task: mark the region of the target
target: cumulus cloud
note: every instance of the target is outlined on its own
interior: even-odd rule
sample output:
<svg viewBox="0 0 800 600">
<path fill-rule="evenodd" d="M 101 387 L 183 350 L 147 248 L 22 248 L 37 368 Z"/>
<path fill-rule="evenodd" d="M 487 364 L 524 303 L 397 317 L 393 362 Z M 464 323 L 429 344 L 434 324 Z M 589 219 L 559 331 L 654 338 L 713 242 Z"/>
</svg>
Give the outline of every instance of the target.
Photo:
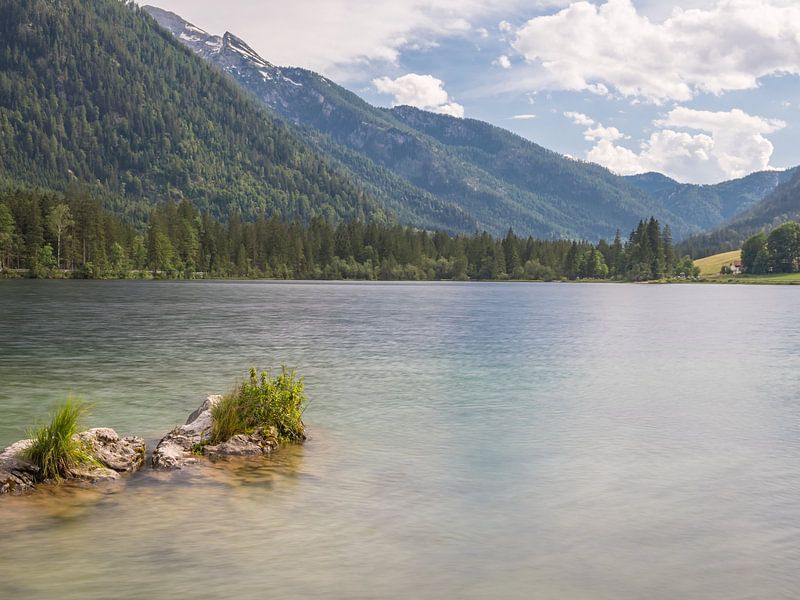
<svg viewBox="0 0 800 600">
<path fill-rule="evenodd" d="M 765 135 L 776 132 L 786 126 L 784 122 L 748 114 L 739 109 L 717 112 L 695 110 L 679 106 L 654 123 L 660 129 L 652 133 L 649 138 L 641 143 L 638 152 L 614 143 L 626 137 L 615 128 L 599 126 L 585 130 L 584 137 L 596 143 L 587 154 L 587 159 L 624 175 L 653 171 L 657 171 L 683 182 L 700 183 L 711 183 L 742 177 L 752 172 L 770 168 L 770 161 L 774 148 Z"/>
<path fill-rule="evenodd" d="M 576 2 L 555 14 L 533 18 L 516 32 L 513 47 L 529 61 L 539 64 L 548 72 L 557 86 L 564 89 L 606 94 L 610 86 L 625 96 L 643 98 L 653 102 L 688 101 L 700 92 L 719 94 L 732 90 L 744 90 L 757 87 L 759 78 L 779 74 L 800 74 L 800 3 L 790 0 L 720 0 L 710 7 L 685 10 L 676 8 L 670 17 L 657 24 L 638 12 L 631 0 L 608 0 L 599 6 L 587 1 Z"/>
<path fill-rule="evenodd" d="M 510 69 L 511 67 L 511 62 L 508 56 L 506 55 L 501 55 L 495 62 L 495 64 L 497 64 L 504 69 Z"/>
<path fill-rule="evenodd" d="M 572 112 L 568 111 L 563 113 L 565 117 L 566 117 L 573 121 L 577 125 L 589 126 L 594 124 L 595 122 L 593 119 L 582 113 L 576 112 Z"/>
<path fill-rule="evenodd" d="M 402 105 L 407 105 L 443 114 L 459 117 L 464 117 L 464 107 L 452 100 L 444 87 L 443 81 L 430 75 L 420 75 L 413 72 L 394 79 L 383 77 L 374 79 L 373 84 L 379 92 L 393 96 L 393 106 Z"/>
<path fill-rule="evenodd" d="M 587 129 L 584 133 L 584 138 L 588 141 L 593 141 L 606 140 L 610 142 L 616 141 L 626 137 L 615 127 L 605 127 L 600 124 L 595 127 Z"/>
</svg>

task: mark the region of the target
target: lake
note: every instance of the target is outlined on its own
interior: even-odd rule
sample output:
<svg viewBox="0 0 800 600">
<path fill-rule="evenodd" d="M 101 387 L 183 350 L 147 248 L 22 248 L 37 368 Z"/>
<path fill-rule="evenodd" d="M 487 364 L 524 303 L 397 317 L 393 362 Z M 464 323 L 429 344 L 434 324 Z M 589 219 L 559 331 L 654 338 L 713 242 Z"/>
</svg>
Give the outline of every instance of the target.
<svg viewBox="0 0 800 600">
<path fill-rule="evenodd" d="M 592 284 L 377 284 L 336 283 L 0 281 L 0 448 L 18 439 L 57 402 L 71 394 L 93 403 L 88 426 L 109 426 L 156 441 L 211 394 L 229 389 L 252 366 L 276 369 L 284 362 L 304 374 L 310 403 L 305 418 L 311 438 L 304 446 L 284 449 L 269 459 L 204 467 L 169 476 L 146 470 L 118 484 L 82 489 L 43 490 L 28 497 L 0 498 L 0 599 L 209 598 L 391 598 L 696 599 L 796 598 L 800 585 L 800 329 L 798 291 L 790 287 Z"/>
</svg>

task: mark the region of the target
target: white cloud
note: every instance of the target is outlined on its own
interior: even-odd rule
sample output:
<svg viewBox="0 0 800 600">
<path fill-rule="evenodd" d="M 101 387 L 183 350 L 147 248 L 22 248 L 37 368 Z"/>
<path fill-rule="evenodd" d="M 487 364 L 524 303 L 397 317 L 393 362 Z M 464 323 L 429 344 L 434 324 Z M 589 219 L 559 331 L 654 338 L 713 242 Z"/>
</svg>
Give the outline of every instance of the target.
<svg viewBox="0 0 800 600">
<path fill-rule="evenodd" d="M 373 84 L 379 92 L 393 96 L 393 106 L 402 105 L 407 105 L 443 114 L 459 117 L 464 117 L 464 107 L 451 99 L 445 89 L 443 81 L 430 75 L 420 75 L 413 72 L 394 79 L 387 77 L 374 79 Z"/>
<path fill-rule="evenodd" d="M 568 111 L 563 113 L 565 117 L 566 117 L 573 121 L 577 125 L 589 126 L 594 124 L 595 122 L 593 119 L 582 113 L 576 112 L 572 112 Z"/>
<path fill-rule="evenodd" d="M 510 118 L 510 119 L 515 120 L 530 120 L 535 119 L 537 118 L 535 114 L 519 114 L 511 117 Z"/>
<path fill-rule="evenodd" d="M 639 13 L 631 0 L 609 0 L 600 5 L 581 0 L 552 15 L 533 18 L 518 30 L 512 46 L 528 60 L 542 65 L 559 88 L 606 94 L 609 86 L 626 96 L 641 97 L 658 103 L 668 100 L 687 101 L 700 92 L 720 94 L 726 91 L 753 89 L 762 77 L 779 74 L 800 74 L 800 3 L 793 0 L 720 0 L 710 7 L 687 10 L 675 9 L 670 17 L 660 23 L 652 21 Z"/>
<path fill-rule="evenodd" d="M 497 64 L 504 69 L 510 69 L 512 65 L 511 64 L 509 57 L 506 55 L 501 55 L 495 62 L 495 64 Z"/>
<path fill-rule="evenodd" d="M 610 142 L 616 141 L 626 137 L 615 127 L 605 127 L 599 124 L 595 127 L 587 129 L 584 133 L 584 139 L 588 141 L 593 141 L 606 140 Z"/>
<path fill-rule="evenodd" d="M 770 161 L 774 148 L 765 135 L 779 130 L 787 125 L 782 121 L 750 115 L 738 109 L 720 112 L 700 111 L 678 106 L 663 118 L 654 122 L 660 129 L 652 133 L 648 139 L 641 143 L 639 153 L 614 143 L 624 137 L 616 128 L 606 128 L 601 125 L 585 131 L 585 139 L 597 142 L 587 154 L 587 159 L 624 175 L 653 171 L 657 171 L 683 182 L 712 183 L 744 176 L 752 172 L 770 168 Z"/>
<path fill-rule="evenodd" d="M 513 26 L 507 21 L 503 20 L 498 25 L 498 29 L 502 32 L 506 32 L 504 33 L 510 32 L 513 30 Z"/>
<path fill-rule="evenodd" d="M 496 22 L 511 10 L 524 4 L 525 0 L 497 0 L 492 3 L 476 0 L 298 0 L 290 2 L 243 0 L 226 4 L 215 0 L 147 0 L 147 3 L 172 11 L 210 32 L 219 33 L 228 30 L 243 38 L 266 59 L 276 64 L 307 67 L 337 79 L 351 75 L 354 67 L 368 61 L 396 62 L 402 49 L 413 44 L 427 46 L 430 41 L 449 36 L 461 36 L 471 31 L 471 22 Z"/>
</svg>

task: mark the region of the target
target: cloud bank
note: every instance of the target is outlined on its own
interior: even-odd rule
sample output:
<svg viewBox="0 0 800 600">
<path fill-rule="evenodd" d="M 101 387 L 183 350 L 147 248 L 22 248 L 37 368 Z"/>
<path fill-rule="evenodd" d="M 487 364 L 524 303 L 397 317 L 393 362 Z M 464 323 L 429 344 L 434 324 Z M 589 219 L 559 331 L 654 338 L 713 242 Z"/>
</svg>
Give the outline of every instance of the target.
<svg viewBox="0 0 800 600">
<path fill-rule="evenodd" d="M 679 106 L 653 124 L 661 128 L 641 143 L 638 152 L 616 143 L 625 137 L 619 130 L 596 125 L 587 117 L 580 119 L 574 118 L 575 113 L 565 113 L 573 122 L 590 127 L 584 133 L 584 138 L 596 143 L 587 153 L 586 158 L 623 175 L 657 171 L 682 182 L 697 183 L 710 183 L 742 177 L 752 172 L 769 169 L 774 146 L 764 135 L 780 130 L 787 125 L 782 121 L 750 115 L 738 109 L 716 112 L 695 110 Z"/>
<path fill-rule="evenodd" d="M 659 103 L 670 100 L 687 102 L 700 92 L 719 94 L 728 91 L 756 88 L 761 77 L 784 74 L 800 74 L 800 3 L 793 0 L 721 0 L 711 8 L 685 10 L 677 9 L 663 23 L 655 23 L 639 13 L 631 0 L 607 0 L 604 4 L 596 5 L 586 1 L 576 2 L 555 14 L 531 19 L 516 32 L 512 46 L 529 61 L 539 64 L 548 72 L 556 86 L 569 90 L 603 93 L 610 87 L 626 97 L 638 97 Z"/>
</svg>

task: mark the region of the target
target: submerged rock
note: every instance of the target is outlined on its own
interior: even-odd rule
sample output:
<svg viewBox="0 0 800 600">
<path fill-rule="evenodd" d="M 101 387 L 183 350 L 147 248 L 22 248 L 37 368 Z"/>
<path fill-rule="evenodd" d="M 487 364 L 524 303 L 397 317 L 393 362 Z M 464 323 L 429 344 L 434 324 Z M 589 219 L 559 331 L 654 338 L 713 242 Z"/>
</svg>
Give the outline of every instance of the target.
<svg viewBox="0 0 800 600">
<path fill-rule="evenodd" d="M 269 454 L 278 447 L 277 433 L 274 428 L 260 429 L 249 435 L 242 434 L 236 435 L 226 441 L 216 445 L 209 445 L 213 426 L 212 408 L 222 399 L 221 395 L 211 395 L 190 415 L 185 424 L 170 431 L 158 444 L 153 453 L 152 466 L 158 469 L 179 469 L 197 462 L 199 456 L 205 456 L 212 459 L 236 456 L 251 456 Z"/>
<path fill-rule="evenodd" d="M 118 479 L 122 473 L 130 473 L 139 470 L 144 463 L 146 451 L 145 441 L 139 437 L 130 437 L 120 438 L 115 430 L 107 428 L 95 428 L 78 434 L 78 438 L 84 442 L 88 449 L 98 462 L 94 464 L 82 465 L 71 470 L 66 479 L 93 483 L 105 480 Z M 21 455 L 32 445 L 32 440 L 22 440 L 0 452 L 0 494 L 17 494 L 32 490 L 39 481 L 38 474 L 40 470 Z"/>
</svg>

